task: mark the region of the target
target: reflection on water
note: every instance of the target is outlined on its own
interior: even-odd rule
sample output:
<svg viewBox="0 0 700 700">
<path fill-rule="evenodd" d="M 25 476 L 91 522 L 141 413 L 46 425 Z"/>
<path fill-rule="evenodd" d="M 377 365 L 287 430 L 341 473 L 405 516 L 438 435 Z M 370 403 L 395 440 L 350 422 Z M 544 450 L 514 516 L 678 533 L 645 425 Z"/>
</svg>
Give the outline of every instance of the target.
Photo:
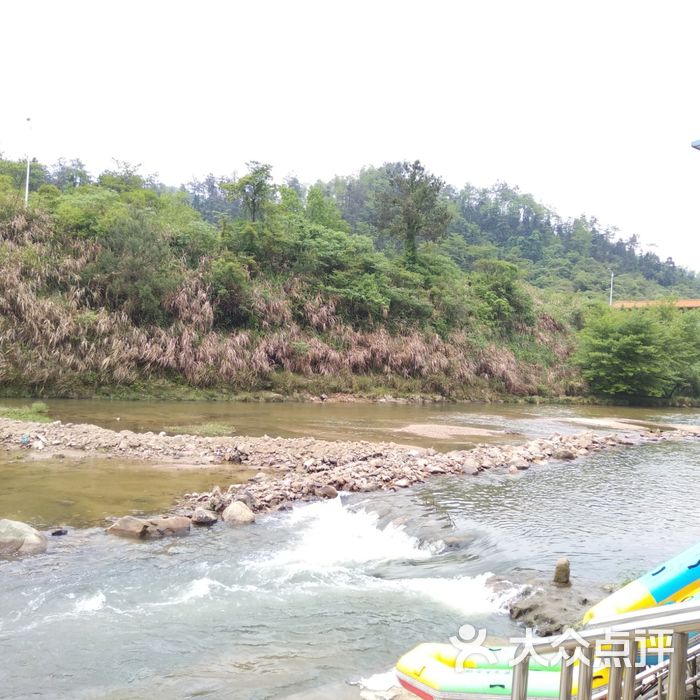
<svg viewBox="0 0 700 700">
<path fill-rule="evenodd" d="M 655 409 L 618 407 L 494 404 L 295 403 L 179 402 L 165 401 L 47 400 L 51 418 L 67 422 L 96 424 L 114 430 L 153 431 L 158 432 L 169 426 L 215 423 L 229 425 L 233 433 L 238 435 L 295 437 L 308 436 L 321 439 L 382 441 L 431 447 L 441 450 L 468 448 L 476 442 L 505 441 L 509 442 L 535 437 L 550 436 L 553 432 L 568 433 L 583 430 L 582 426 L 565 422 L 570 417 L 614 417 L 657 422 L 698 422 L 700 414 L 697 409 Z M 398 432 L 409 425 L 430 423 L 504 431 L 504 436 L 456 436 L 442 439 Z M 26 400 L 0 399 L 1 405 L 26 405 Z"/>
<path fill-rule="evenodd" d="M 161 468 L 154 464 L 104 459 L 77 459 L 73 458 L 29 460 L 22 454 L 8 456 L 0 452 L 0 477 L 2 481 L 0 492 L 0 517 L 30 522 L 36 527 L 43 528 L 64 524 L 76 527 L 84 527 L 103 523 L 108 516 L 132 514 L 137 515 L 158 513 L 168 509 L 176 499 L 186 492 L 210 490 L 215 484 L 226 485 L 246 479 L 253 474 L 232 468 L 219 468 L 212 470 Z"/>
</svg>

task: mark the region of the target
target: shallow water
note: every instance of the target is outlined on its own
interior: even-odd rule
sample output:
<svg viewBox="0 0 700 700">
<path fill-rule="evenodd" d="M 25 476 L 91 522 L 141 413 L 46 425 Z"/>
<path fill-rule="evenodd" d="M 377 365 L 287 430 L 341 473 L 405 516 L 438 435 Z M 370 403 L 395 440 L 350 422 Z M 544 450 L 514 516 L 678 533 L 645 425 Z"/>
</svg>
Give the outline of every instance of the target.
<svg viewBox="0 0 700 700">
<path fill-rule="evenodd" d="M 254 527 L 238 529 L 218 525 L 181 539 L 137 543 L 109 536 L 100 529 L 77 529 L 64 538 L 52 538 L 48 554 L 0 564 L 0 697 L 117 698 L 168 698 L 221 697 L 250 700 L 285 698 L 359 698 L 359 689 L 349 683 L 389 669 L 400 655 L 422 640 L 447 641 L 467 620 L 501 638 L 521 633 L 500 610 L 512 589 L 496 594 L 487 573 L 548 575 L 559 555 L 570 556 L 573 576 L 593 584 L 616 582 L 639 574 L 697 541 L 700 530 L 695 508 L 700 496 L 700 442 L 678 441 L 606 451 L 575 462 L 553 463 L 518 474 L 439 478 L 402 492 L 354 495 L 260 518 Z M 353 406 L 325 429 L 348 438 L 362 421 L 395 425 L 443 420 L 508 426 L 527 436 L 582 429 L 559 421 L 561 415 L 610 415 L 610 410 L 521 407 L 437 407 Z M 315 406 L 301 418 L 295 403 L 274 408 L 289 410 L 284 428 L 262 423 L 266 406 L 254 405 L 261 432 L 303 431 L 314 411 L 335 410 L 335 406 Z M 635 418 L 698 423 L 698 412 L 637 412 Z M 211 420 L 208 407 L 196 405 L 186 421 Z M 200 478 L 197 473 L 185 472 L 182 479 Z M 152 482 L 140 482 L 145 494 Z"/>
<path fill-rule="evenodd" d="M 551 435 L 555 431 L 565 433 L 581 431 L 582 426 L 566 422 L 568 418 L 587 417 L 596 418 L 613 416 L 638 420 L 672 422 L 700 422 L 700 413 L 695 409 L 614 408 L 591 406 L 548 406 L 500 404 L 299 403 L 182 402 L 163 401 L 48 400 L 49 415 L 64 422 L 91 423 L 114 430 L 159 431 L 178 426 L 190 426 L 194 424 L 217 423 L 229 426 L 233 435 L 297 437 L 310 436 L 320 439 L 382 441 L 433 447 L 440 450 L 468 448 L 477 442 L 510 442 Z M 431 423 L 444 426 L 452 425 L 502 432 L 501 436 L 459 436 L 441 439 L 430 438 L 399 431 L 411 425 Z M 28 400 L 0 399 L 0 405 L 19 406 L 28 404 Z"/>
<path fill-rule="evenodd" d="M 0 517 L 30 522 L 37 528 L 48 528 L 62 524 L 74 527 L 87 527 L 104 523 L 106 518 L 116 515 L 137 515 L 151 514 L 168 510 L 178 498 L 187 492 L 210 490 L 216 484 L 240 483 L 255 473 L 221 466 L 214 469 L 179 469 L 170 465 L 164 468 L 154 464 L 133 461 L 67 457 L 63 459 L 28 459 L 32 454 L 21 453 L 9 456 L 0 452 L 0 476 L 2 483 L 0 490 Z"/>
</svg>

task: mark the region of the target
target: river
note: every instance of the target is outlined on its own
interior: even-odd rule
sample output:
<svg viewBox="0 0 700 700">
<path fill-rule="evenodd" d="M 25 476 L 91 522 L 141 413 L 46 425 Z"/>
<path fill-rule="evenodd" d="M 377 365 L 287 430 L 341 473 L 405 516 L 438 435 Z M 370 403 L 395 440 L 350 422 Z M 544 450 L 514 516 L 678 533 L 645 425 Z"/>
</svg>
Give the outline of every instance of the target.
<svg viewBox="0 0 700 700">
<path fill-rule="evenodd" d="M 598 453 L 585 459 L 533 468 L 514 477 L 489 473 L 474 477 L 442 477 L 397 493 L 358 494 L 261 517 L 252 528 L 196 530 L 186 538 L 140 543 L 108 536 L 96 525 L 106 508 L 128 507 L 125 498 L 140 495 L 139 512 L 191 488 L 185 481 L 203 479 L 201 472 L 180 472 L 171 484 L 157 486 L 153 468 L 78 461 L 67 468 L 103 483 L 104 504 L 89 512 L 86 503 L 101 500 L 99 487 L 83 498 L 77 476 L 70 504 L 57 510 L 72 527 L 67 537 L 53 538 L 48 554 L 0 564 L 0 698 L 116 698 L 357 699 L 359 679 L 387 671 L 401 654 L 422 640 L 445 641 L 467 620 L 501 638 L 522 633 L 502 611 L 513 590 L 493 591 L 488 574 L 507 577 L 526 572 L 548 575 L 559 555 L 571 558 L 573 576 L 595 585 L 631 578 L 697 541 L 700 531 L 695 508 L 700 496 L 700 443 L 672 441 Z M 237 433 L 391 440 L 444 448 L 464 446 L 464 437 L 438 441 L 395 431 L 416 424 L 466 425 L 506 431 L 492 439 L 517 441 L 539 435 L 581 430 L 566 418 L 611 416 L 613 409 L 491 405 L 442 406 L 338 404 L 333 405 L 73 402 L 49 402 L 51 417 L 140 430 L 158 430 L 180 424 L 228 421 Z M 57 515 L 35 470 L 26 483 L 16 461 L 4 458 L 0 517 L 20 510 L 28 521 L 47 524 Z M 614 415 L 656 421 L 698 423 L 698 411 L 614 409 Z M 66 466 L 37 463 L 30 468 L 50 474 Z"/>
</svg>

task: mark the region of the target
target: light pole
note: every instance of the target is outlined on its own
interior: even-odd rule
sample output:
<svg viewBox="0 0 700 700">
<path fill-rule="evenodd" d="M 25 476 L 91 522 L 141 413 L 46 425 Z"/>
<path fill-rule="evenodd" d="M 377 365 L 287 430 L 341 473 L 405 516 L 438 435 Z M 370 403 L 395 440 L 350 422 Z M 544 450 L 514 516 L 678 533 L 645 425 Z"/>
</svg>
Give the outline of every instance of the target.
<svg viewBox="0 0 700 700">
<path fill-rule="evenodd" d="M 611 270 L 610 286 L 609 301 L 609 306 L 612 306 L 613 300 L 613 293 L 614 275 L 614 271 Z"/>
<path fill-rule="evenodd" d="M 30 163 L 29 144 L 28 142 L 27 149 L 26 174 L 24 205 L 26 209 L 28 206 L 29 189 L 30 167 Z M 29 141 L 29 136 L 31 124 L 31 120 L 28 116 L 26 120 L 27 124 L 27 140 Z"/>
</svg>

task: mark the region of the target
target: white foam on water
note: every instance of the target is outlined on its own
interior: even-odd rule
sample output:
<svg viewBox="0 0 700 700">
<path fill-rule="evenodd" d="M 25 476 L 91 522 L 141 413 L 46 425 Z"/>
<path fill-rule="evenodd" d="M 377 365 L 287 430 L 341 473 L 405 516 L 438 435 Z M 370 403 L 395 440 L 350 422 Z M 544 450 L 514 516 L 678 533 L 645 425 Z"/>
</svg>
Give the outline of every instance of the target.
<svg viewBox="0 0 700 700">
<path fill-rule="evenodd" d="M 201 578 L 195 579 L 189 582 L 183 590 L 174 596 L 164 601 L 150 604 L 154 607 L 158 607 L 182 604 L 191 601 L 209 597 L 214 589 L 222 589 L 230 591 L 235 589 L 224 584 L 218 581 L 205 576 Z"/>
<path fill-rule="evenodd" d="M 396 526 L 390 523 L 381 529 L 378 525 L 379 515 L 363 510 L 351 510 L 344 507 L 339 498 L 294 509 L 289 518 L 289 526 L 300 531 L 300 539 L 289 548 L 258 564 L 265 566 L 284 568 L 291 574 L 303 571 L 321 572 L 398 560 L 424 560 L 432 557 L 437 548 L 422 545 L 418 539 L 405 532 L 403 526 Z"/>
<path fill-rule="evenodd" d="M 404 527 L 390 524 L 380 528 L 377 513 L 343 507 L 340 498 L 293 509 L 287 520 L 287 528 L 298 533 L 289 547 L 264 559 L 257 559 L 244 563 L 250 569 L 257 569 L 269 581 L 288 589 L 290 579 L 294 581 L 293 592 L 313 594 L 328 587 L 356 591 L 368 591 L 429 600 L 464 615 L 502 612 L 505 603 L 520 593 L 520 587 L 496 591 L 489 585 L 490 571 L 473 576 L 389 578 L 373 575 L 377 565 L 388 562 L 411 562 L 428 560 L 440 551 L 441 543 L 427 547 L 417 538 L 405 532 Z"/>
<path fill-rule="evenodd" d="M 488 572 L 476 576 L 446 577 L 424 577 L 391 579 L 376 577 L 369 575 L 336 575 L 331 582 L 333 586 L 338 589 L 384 593 L 417 598 L 419 602 L 429 600 L 464 615 L 502 613 L 506 611 L 506 604 L 521 594 L 522 586 L 514 585 L 508 589 L 496 591 L 488 584 L 492 574 Z M 327 587 L 330 583 L 322 581 L 310 581 L 297 584 L 295 591 L 313 594 L 321 588 Z"/>
<path fill-rule="evenodd" d="M 203 598 L 210 595 L 213 588 L 228 588 L 223 584 L 207 577 L 203 577 L 190 582 L 186 589 L 171 602 L 175 603 L 182 603 Z"/>
<path fill-rule="evenodd" d="M 395 583 L 398 589 L 409 593 L 413 593 L 441 604 L 464 615 L 479 613 L 501 613 L 505 603 L 519 594 L 522 587 L 518 586 L 502 591 L 495 591 L 489 584 L 489 579 L 494 575 L 489 572 L 470 577 L 466 576 L 451 578 L 436 578 L 438 577 L 404 579 L 393 582 L 383 581 L 382 583 Z"/>
<path fill-rule="evenodd" d="M 106 601 L 106 596 L 100 591 L 92 596 L 80 599 L 75 604 L 75 612 L 94 612 L 104 608 Z"/>
<path fill-rule="evenodd" d="M 175 602 L 182 603 L 192 600 L 197 600 L 210 595 L 211 589 L 221 584 L 207 577 L 203 577 L 192 581 L 182 594 L 176 598 Z"/>
<path fill-rule="evenodd" d="M 212 596 L 214 591 L 233 592 L 250 592 L 257 593 L 261 590 L 258 586 L 252 585 L 228 585 L 207 576 L 195 579 L 189 582 L 182 591 L 164 601 L 147 604 L 144 608 L 169 606 L 182 604 Z"/>
<path fill-rule="evenodd" d="M 393 697 L 393 691 L 401 687 L 394 669 L 390 669 L 389 671 L 381 673 L 376 673 L 367 678 L 362 678 L 356 683 L 362 691 L 369 693 L 373 693 L 377 700 L 380 698 Z"/>
</svg>

